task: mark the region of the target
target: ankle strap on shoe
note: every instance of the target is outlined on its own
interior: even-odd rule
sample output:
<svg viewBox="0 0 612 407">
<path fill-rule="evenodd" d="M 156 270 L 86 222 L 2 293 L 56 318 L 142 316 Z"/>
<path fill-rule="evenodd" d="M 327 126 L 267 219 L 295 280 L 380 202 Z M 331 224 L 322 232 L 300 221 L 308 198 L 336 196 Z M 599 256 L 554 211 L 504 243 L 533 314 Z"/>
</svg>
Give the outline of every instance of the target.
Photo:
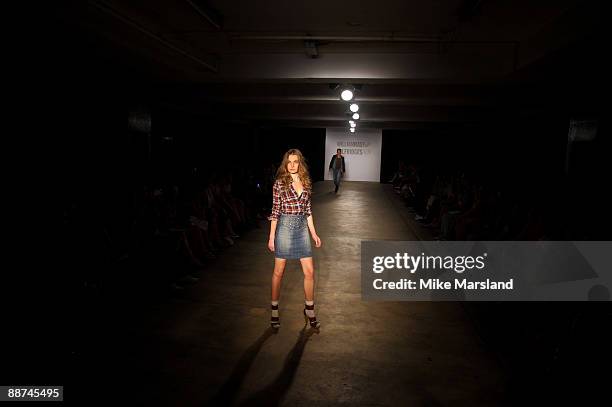
<svg viewBox="0 0 612 407">
<path fill-rule="evenodd" d="M 305 309 L 310 310 L 314 310 L 314 304 L 312 305 L 305 304 Z"/>
<path fill-rule="evenodd" d="M 271 304 L 271 309 L 276 310 L 278 310 L 278 304 L 274 305 Z"/>
</svg>

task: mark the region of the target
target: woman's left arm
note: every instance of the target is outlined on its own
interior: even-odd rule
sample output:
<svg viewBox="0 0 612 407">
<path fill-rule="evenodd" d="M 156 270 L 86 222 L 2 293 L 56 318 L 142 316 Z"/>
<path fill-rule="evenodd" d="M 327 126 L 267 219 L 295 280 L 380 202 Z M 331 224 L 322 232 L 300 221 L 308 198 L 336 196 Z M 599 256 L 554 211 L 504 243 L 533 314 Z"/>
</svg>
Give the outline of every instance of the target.
<svg viewBox="0 0 612 407">
<path fill-rule="evenodd" d="M 315 247 L 320 247 L 322 243 L 321 240 L 317 234 L 315 229 L 314 222 L 311 209 L 311 198 L 310 194 L 309 194 L 305 212 L 307 219 L 308 227 L 312 237 L 315 242 Z"/>
<path fill-rule="evenodd" d="M 310 215 L 309 215 L 307 219 L 308 225 L 309 230 L 313 239 L 315 242 L 315 246 L 320 248 L 322 243 L 321 240 L 317 234 L 315 228 L 312 214 Z"/>
</svg>

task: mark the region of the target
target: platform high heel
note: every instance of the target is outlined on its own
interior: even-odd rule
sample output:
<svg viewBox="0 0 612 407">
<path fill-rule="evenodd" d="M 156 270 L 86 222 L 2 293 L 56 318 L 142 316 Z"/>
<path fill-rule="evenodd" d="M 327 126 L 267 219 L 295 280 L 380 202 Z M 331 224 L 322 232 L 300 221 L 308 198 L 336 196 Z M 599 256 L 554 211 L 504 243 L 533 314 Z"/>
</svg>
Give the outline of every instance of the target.
<svg viewBox="0 0 612 407">
<path fill-rule="evenodd" d="M 321 324 L 317 319 L 316 316 L 310 317 L 308 315 L 306 311 L 310 310 L 314 311 L 314 304 L 312 305 L 305 304 L 305 307 L 303 311 L 304 319 L 305 320 L 305 324 L 310 324 L 311 327 L 316 329 L 320 328 Z"/>
<path fill-rule="evenodd" d="M 278 313 L 278 304 L 271 304 L 272 315 L 271 316 L 270 323 L 272 328 L 276 329 L 280 328 L 280 319 Z"/>
</svg>

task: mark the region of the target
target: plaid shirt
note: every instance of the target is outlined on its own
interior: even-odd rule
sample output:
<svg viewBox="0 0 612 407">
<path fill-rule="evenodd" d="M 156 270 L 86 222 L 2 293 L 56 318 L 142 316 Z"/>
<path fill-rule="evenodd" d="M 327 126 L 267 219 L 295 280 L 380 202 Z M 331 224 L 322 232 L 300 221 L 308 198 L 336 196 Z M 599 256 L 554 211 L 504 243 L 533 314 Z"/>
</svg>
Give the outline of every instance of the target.
<svg viewBox="0 0 612 407">
<path fill-rule="evenodd" d="M 276 180 L 273 187 L 273 199 L 272 212 L 268 219 L 269 221 L 278 220 L 281 214 L 304 215 L 307 217 L 311 215 L 311 195 L 309 190 L 303 189 L 302 194 L 298 195 L 292 185 L 287 189 L 280 180 Z"/>
</svg>

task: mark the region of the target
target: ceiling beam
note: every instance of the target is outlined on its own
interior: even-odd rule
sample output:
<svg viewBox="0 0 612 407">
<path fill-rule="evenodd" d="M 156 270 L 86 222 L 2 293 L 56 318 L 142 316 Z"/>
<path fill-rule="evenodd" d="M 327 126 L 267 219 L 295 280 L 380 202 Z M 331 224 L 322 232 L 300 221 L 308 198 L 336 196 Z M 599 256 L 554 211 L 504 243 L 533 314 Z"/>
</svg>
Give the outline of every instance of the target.
<svg viewBox="0 0 612 407">
<path fill-rule="evenodd" d="M 148 37 L 158 42 L 168 48 L 176 52 L 206 68 L 209 72 L 218 73 L 218 68 L 213 64 L 203 60 L 182 49 L 149 30 L 133 20 L 125 16 L 104 2 L 99 0 L 89 0 L 89 3 L 98 9 L 142 33 Z"/>
<path fill-rule="evenodd" d="M 214 9 L 206 2 L 202 0 L 186 0 L 189 5 L 201 16 L 211 25 L 218 30 L 222 29 L 223 18 L 222 18 L 221 14 Z"/>
</svg>

